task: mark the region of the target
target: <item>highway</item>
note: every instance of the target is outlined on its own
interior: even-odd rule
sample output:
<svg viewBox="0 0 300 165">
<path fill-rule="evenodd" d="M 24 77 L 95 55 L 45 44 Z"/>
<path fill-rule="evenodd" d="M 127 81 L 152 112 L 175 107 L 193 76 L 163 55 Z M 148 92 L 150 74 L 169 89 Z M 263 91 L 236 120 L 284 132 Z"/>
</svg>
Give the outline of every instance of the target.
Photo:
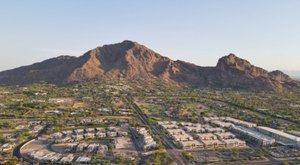
<svg viewBox="0 0 300 165">
<path fill-rule="evenodd" d="M 181 151 L 176 148 L 176 146 L 174 146 L 172 142 L 170 142 L 168 138 L 164 135 L 160 134 L 161 131 L 156 127 L 156 125 L 150 122 L 147 115 L 131 100 L 133 99 L 127 98 L 127 100 L 132 106 L 136 112 L 143 124 L 149 126 L 154 134 L 159 136 L 162 142 L 162 143 L 166 149 L 166 150 L 170 155 L 175 163 L 178 165 L 185 165 L 190 163 L 183 157 L 183 156 Z"/>
</svg>

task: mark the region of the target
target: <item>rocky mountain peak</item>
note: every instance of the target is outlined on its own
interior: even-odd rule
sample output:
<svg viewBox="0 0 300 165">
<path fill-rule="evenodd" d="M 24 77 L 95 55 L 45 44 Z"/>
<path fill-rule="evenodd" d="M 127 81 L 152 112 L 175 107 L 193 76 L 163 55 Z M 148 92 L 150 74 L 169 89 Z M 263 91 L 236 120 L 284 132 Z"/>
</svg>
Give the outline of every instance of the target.
<svg viewBox="0 0 300 165">
<path fill-rule="evenodd" d="M 281 71 L 277 70 L 274 71 L 270 72 L 269 71 L 269 75 L 273 78 L 272 79 L 282 82 L 286 81 L 290 82 L 294 80 L 289 76 Z"/>
<path fill-rule="evenodd" d="M 146 81 L 152 79 L 160 79 L 170 83 L 174 83 L 188 85 L 195 87 L 233 88 L 248 90 L 272 90 L 276 91 L 288 88 L 299 87 L 300 83 L 292 79 L 287 75 L 279 71 L 269 72 L 261 68 L 255 66 L 246 60 L 240 58 L 232 53 L 219 59 L 216 67 L 202 67 L 186 62 L 178 60 L 174 61 L 166 57 L 159 54 L 143 45 L 129 40 L 118 43 L 106 45 L 90 50 L 80 57 L 62 56 L 31 65 L 18 68 L 6 71 L 0 72 L 0 84 L 11 85 L 28 84 L 41 81 L 57 84 L 64 84 L 84 81 L 96 79 L 102 79 L 117 80 L 121 78 L 128 81 L 137 80 Z"/>
<path fill-rule="evenodd" d="M 217 67 L 221 69 L 231 68 L 242 69 L 248 68 L 252 66 L 249 61 L 240 58 L 235 55 L 235 54 L 232 53 L 219 59 L 218 64 L 217 62 Z"/>
</svg>

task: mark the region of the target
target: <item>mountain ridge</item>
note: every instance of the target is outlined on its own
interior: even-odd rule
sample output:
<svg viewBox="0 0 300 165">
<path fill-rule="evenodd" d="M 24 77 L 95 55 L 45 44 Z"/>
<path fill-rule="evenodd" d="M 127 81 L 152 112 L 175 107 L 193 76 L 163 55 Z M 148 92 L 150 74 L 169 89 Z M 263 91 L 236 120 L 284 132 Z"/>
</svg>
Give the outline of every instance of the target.
<svg viewBox="0 0 300 165">
<path fill-rule="evenodd" d="M 49 83 L 60 84 L 65 84 L 94 79 L 111 79 L 140 80 L 147 80 L 157 78 L 161 79 L 169 83 L 175 83 L 187 85 L 194 87 L 207 87 L 232 88 L 255 91 L 260 90 L 280 91 L 284 89 L 300 88 L 299 82 L 294 80 L 287 75 L 280 71 L 275 71 L 269 72 L 264 69 L 255 66 L 246 60 L 242 59 L 231 53 L 227 56 L 224 56 L 219 59 L 215 67 L 202 67 L 194 64 L 179 60 L 174 61 L 167 57 L 161 55 L 143 45 L 132 41 L 126 40 L 120 43 L 105 45 L 101 47 L 97 47 L 89 51 L 78 57 L 68 56 L 67 55 L 49 59 L 38 63 L 9 70 L 0 72 L 0 84 L 7 85 L 17 85 L 28 84 L 41 81 L 45 81 Z"/>
</svg>

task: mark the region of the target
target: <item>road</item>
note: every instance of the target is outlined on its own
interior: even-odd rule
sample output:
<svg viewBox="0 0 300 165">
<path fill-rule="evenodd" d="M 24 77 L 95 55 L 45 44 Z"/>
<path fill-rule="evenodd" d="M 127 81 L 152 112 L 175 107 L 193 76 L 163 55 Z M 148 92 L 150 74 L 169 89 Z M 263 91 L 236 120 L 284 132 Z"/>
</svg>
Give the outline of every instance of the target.
<svg viewBox="0 0 300 165">
<path fill-rule="evenodd" d="M 50 124 L 48 124 L 42 129 L 44 130 L 42 130 L 34 137 L 32 137 L 24 142 L 16 146 L 13 151 L 13 156 L 17 157 L 18 158 L 22 158 L 22 156 L 20 150 L 23 145 L 32 140 L 35 139 L 44 134 L 44 131 L 48 129 L 50 126 Z"/>
<path fill-rule="evenodd" d="M 169 139 L 164 135 L 160 134 L 161 132 L 156 126 L 156 125 L 150 122 L 147 115 L 131 100 L 133 99 L 127 98 L 127 100 L 132 106 L 138 115 L 143 124 L 149 126 L 154 134 L 159 136 L 162 142 L 162 143 L 166 149 L 166 150 L 170 155 L 175 163 L 178 165 L 185 165 L 190 163 L 183 157 L 183 156 L 181 151 L 177 149 Z"/>
<path fill-rule="evenodd" d="M 261 111 L 255 109 L 250 107 L 243 106 L 239 104 L 232 102 L 224 100 L 218 99 L 213 99 L 211 100 L 222 102 L 229 105 L 234 106 L 238 108 L 240 108 L 245 109 L 250 111 L 261 115 L 270 117 L 270 118 L 279 120 L 285 122 L 293 124 L 298 127 L 300 127 L 300 121 L 298 121 L 298 122 L 287 119 L 282 118 L 275 115 L 274 115 Z"/>
</svg>

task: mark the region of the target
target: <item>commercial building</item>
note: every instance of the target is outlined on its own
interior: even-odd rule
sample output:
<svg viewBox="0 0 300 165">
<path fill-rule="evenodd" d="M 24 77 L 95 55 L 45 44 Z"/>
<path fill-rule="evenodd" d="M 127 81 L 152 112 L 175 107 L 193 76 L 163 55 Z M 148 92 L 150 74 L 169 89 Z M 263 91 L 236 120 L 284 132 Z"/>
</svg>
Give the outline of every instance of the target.
<svg viewBox="0 0 300 165">
<path fill-rule="evenodd" d="M 183 134 L 179 134 L 175 135 L 172 136 L 173 140 L 175 140 L 177 142 L 185 142 L 194 140 L 192 136 L 184 132 Z"/>
<path fill-rule="evenodd" d="M 204 149 L 204 144 L 196 140 L 190 140 L 192 141 L 179 142 L 179 147 L 185 150 L 200 149 Z"/>
<path fill-rule="evenodd" d="M 204 144 L 205 149 L 212 149 L 221 148 L 225 148 L 225 143 L 219 140 L 204 140 L 200 141 Z"/>
<path fill-rule="evenodd" d="M 274 129 L 272 128 L 259 126 L 258 128 L 257 126 L 258 131 L 262 133 L 272 137 L 272 138 L 276 139 L 276 142 L 282 144 L 282 145 L 295 146 L 300 146 L 300 137 L 295 136 L 284 132 L 279 130 Z"/>
<path fill-rule="evenodd" d="M 137 131 L 139 141 L 142 146 L 144 151 L 148 151 L 153 149 L 157 147 L 157 144 L 147 130 L 143 127 L 137 127 L 136 129 L 136 133 Z"/>
<path fill-rule="evenodd" d="M 235 126 L 231 127 L 232 131 L 241 136 L 242 136 L 251 141 L 254 142 L 259 145 L 271 145 L 275 143 L 275 139 L 265 135 L 253 129 L 240 126 Z"/>
<path fill-rule="evenodd" d="M 231 128 L 229 127 L 233 126 L 235 125 L 229 122 L 226 122 L 217 120 L 213 120 L 209 122 L 211 122 L 211 123 L 223 128 Z"/>
<path fill-rule="evenodd" d="M 239 125 L 250 128 L 253 128 L 257 126 L 257 124 L 253 123 L 240 120 L 229 117 L 226 117 L 225 120 L 226 121 L 230 122 L 234 124 Z"/>
<path fill-rule="evenodd" d="M 246 147 L 246 142 L 235 138 L 233 139 L 224 139 L 221 141 L 225 143 L 225 147 L 228 148 L 237 148 L 235 147 L 241 148 Z"/>
<path fill-rule="evenodd" d="M 235 135 L 229 132 L 224 132 L 222 133 L 215 133 L 215 135 L 216 135 L 218 139 L 222 140 L 225 139 L 234 139 L 235 137 Z"/>
<path fill-rule="evenodd" d="M 194 135 L 197 136 L 195 137 L 201 140 L 216 140 L 217 138 L 217 136 L 215 134 L 211 133 L 204 133 L 202 134 L 198 134 Z"/>
<path fill-rule="evenodd" d="M 207 127 L 205 128 L 206 132 L 211 133 L 220 133 L 225 132 L 225 130 L 221 128 L 217 127 L 213 128 L 215 127 Z"/>
<path fill-rule="evenodd" d="M 175 121 L 161 121 L 157 123 L 159 124 L 161 128 L 166 129 L 177 129 L 179 127 L 177 122 Z"/>
<path fill-rule="evenodd" d="M 195 125 L 187 126 L 184 126 L 184 130 L 191 133 L 202 133 L 206 131 L 203 127 L 202 129 L 202 126 L 199 124 Z"/>
<path fill-rule="evenodd" d="M 181 129 L 169 129 L 165 130 L 166 132 L 169 136 L 178 135 L 185 133 L 185 131 Z"/>
</svg>

